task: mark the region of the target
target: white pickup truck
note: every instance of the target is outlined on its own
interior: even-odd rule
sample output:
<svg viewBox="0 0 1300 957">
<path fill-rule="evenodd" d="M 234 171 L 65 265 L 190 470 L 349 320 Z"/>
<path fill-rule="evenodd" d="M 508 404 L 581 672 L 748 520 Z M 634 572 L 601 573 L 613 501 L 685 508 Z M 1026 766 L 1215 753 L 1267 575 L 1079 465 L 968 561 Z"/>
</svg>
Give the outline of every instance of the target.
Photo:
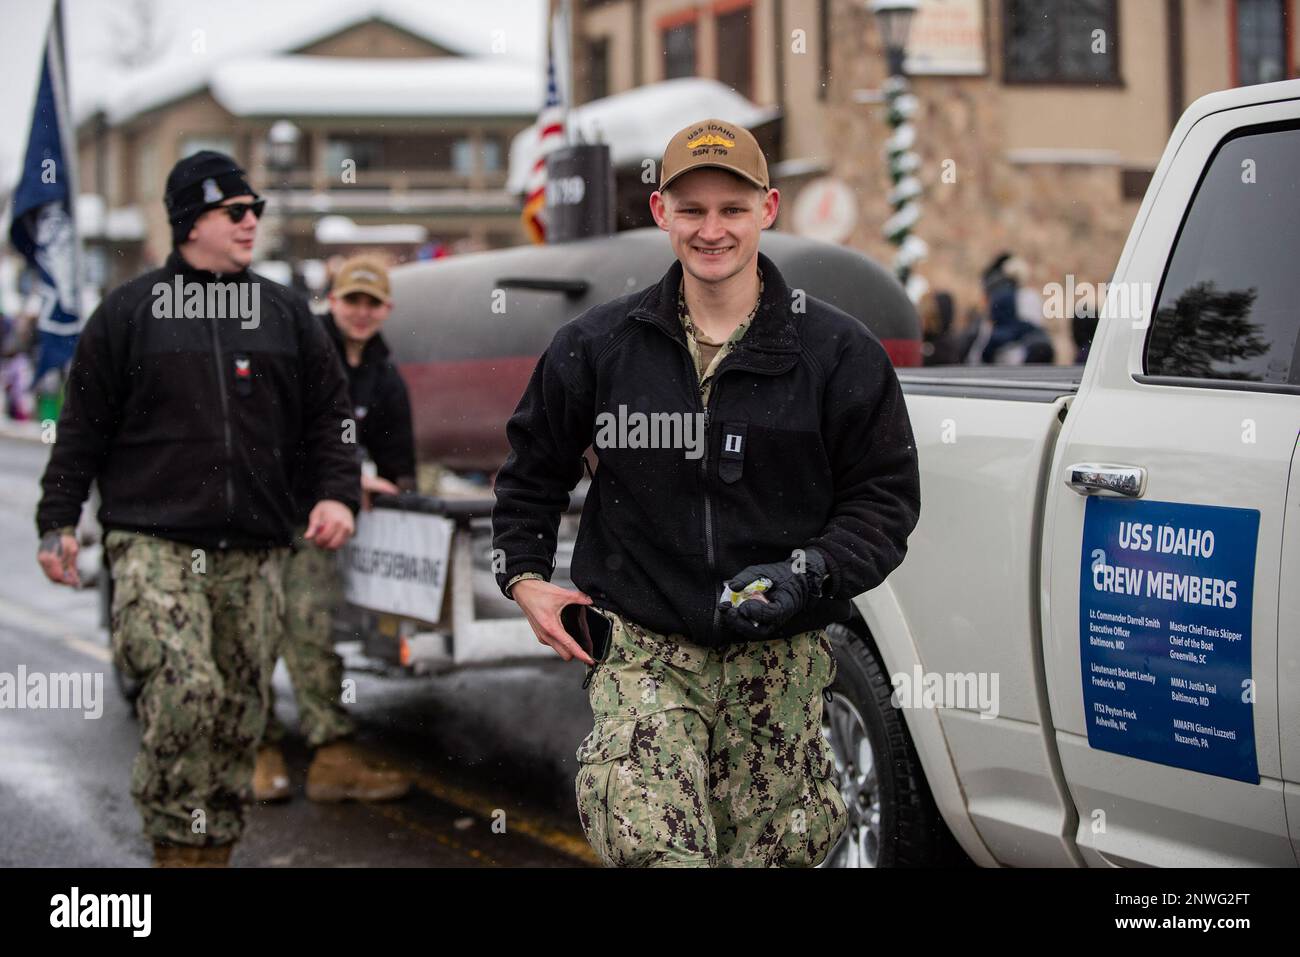
<svg viewBox="0 0 1300 957">
<path fill-rule="evenodd" d="M 1300 139 L 1300 80 L 1218 92 L 1194 102 L 1174 129 L 1119 259 L 1086 366 L 1070 368 L 900 370 L 920 455 L 923 510 L 903 564 L 879 587 L 856 599 L 861 619 L 834 628 L 840 666 L 826 723 L 855 825 L 832 855 L 831 865 L 897 865 L 947 860 L 953 837 L 973 862 L 987 866 L 1296 866 L 1300 853 Z"/>
</svg>

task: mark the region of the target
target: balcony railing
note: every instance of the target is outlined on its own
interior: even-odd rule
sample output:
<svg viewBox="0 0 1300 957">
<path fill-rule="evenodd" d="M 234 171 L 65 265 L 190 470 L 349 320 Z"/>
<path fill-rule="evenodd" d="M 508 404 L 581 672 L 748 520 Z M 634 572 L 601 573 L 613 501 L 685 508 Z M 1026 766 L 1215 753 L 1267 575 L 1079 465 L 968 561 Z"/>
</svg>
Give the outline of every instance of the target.
<svg viewBox="0 0 1300 957">
<path fill-rule="evenodd" d="M 404 170 L 355 170 L 355 179 L 343 180 L 343 170 L 324 171 L 300 169 L 291 171 L 286 178 L 289 187 L 295 189 L 334 189 L 351 186 L 373 189 L 407 190 L 412 189 L 457 189 L 480 188 L 494 189 L 504 187 L 507 175 L 504 170 L 479 174 L 477 178 L 451 170 L 408 169 Z"/>
</svg>

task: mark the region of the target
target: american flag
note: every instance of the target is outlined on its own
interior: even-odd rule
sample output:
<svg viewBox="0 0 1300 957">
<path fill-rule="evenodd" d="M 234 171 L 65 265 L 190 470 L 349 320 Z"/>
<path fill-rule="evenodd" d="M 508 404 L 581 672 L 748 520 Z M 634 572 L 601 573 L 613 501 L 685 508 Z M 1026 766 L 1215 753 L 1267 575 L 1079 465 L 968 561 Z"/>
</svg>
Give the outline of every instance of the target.
<svg viewBox="0 0 1300 957">
<path fill-rule="evenodd" d="M 565 143 L 563 104 L 556 78 L 556 56 L 563 48 L 563 34 L 557 17 L 548 54 L 546 99 L 538 119 L 539 131 L 536 156 L 529 175 L 522 217 L 525 227 L 534 243 L 544 243 L 546 239 L 545 203 L 547 178 L 546 171 L 547 155 Z"/>
</svg>

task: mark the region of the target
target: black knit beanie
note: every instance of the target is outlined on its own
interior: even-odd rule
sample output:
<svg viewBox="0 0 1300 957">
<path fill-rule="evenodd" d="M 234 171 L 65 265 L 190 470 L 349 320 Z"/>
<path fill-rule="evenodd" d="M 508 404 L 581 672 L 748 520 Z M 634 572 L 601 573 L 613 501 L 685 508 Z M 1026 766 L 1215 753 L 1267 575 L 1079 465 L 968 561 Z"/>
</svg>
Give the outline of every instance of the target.
<svg viewBox="0 0 1300 957">
<path fill-rule="evenodd" d="M 167 179 L 164 200 L 172 230 L 173 247 L 178 247 L 186 242 L 195 222 L 202 213 L 221 204 L 230 196 L 257 195 L 247 181 L 245 171 L 230 157 L 220 152 L 204 150 L 185 157 L 174 166 Z"/>
</svg>

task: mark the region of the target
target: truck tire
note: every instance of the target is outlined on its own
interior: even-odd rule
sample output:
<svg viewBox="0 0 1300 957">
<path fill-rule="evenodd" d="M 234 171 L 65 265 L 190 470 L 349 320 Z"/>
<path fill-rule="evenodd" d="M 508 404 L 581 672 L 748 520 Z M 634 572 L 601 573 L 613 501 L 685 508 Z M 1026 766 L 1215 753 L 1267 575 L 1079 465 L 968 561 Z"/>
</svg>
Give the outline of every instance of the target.
<svg viewBox="0 0 1300 957">
<path fill-rule="evenodd" d="M 895 867 L 972 866 L 939 814 L 903 717 L 890 701 L 893 688 L 876 647 L 863 622 L 859 618 L 848 624 L 834 624 L 827 627 L 837 663 L 837 673 L 823 708 L 823 732 L 833 752 L 840 789 L 849 813 L 849 823 L 838 843 L 830 851 L 821 867 Z"/>
</svg>

